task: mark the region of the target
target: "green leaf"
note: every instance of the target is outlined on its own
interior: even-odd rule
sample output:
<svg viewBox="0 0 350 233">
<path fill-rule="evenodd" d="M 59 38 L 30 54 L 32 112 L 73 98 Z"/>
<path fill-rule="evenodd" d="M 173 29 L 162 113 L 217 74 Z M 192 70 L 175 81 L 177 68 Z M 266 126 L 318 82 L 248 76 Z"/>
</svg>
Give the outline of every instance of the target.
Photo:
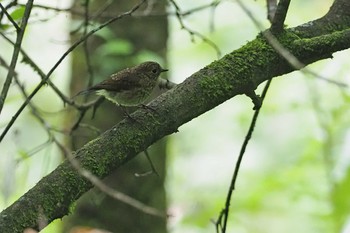
<svg viewBox="0 0 350 233">
<path fill-rule="evenodd" d="M 18 8 L 13 11 L 10 15 L 14 21 L 16 21 L 22 18 L 24 14 L 25 10 L 25 8 L 26 7 L 22 6 Z"/>
<path fill-rule="evenodd" d="M 4 31 L 10 28 L 12 25 L 6 24 L 0 24 L 0 29 Z"/>
</svg>

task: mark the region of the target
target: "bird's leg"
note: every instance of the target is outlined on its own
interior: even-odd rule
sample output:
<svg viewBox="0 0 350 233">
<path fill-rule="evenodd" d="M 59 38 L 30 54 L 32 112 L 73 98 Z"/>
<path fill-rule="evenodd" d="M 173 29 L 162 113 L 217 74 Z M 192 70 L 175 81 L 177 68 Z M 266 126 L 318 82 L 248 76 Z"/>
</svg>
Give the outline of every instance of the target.
<svg viewBox="0 0 350 233">
<path fill-rule="evenodd" d="M 157 111 L 153 108 L 147 105 L 143 104 L 139 104 L 138 107 L 148 110 L 155 112 Z"/>
<path fill-rule="evenodd" d="M 135 173 L 135 176 L 140 177 L 147 176 L 153 173 L 154 174 L 158 176 L 159 178 L 159 175 L 149 155 L 147 150 L 147 148 L 144 152 L 149 163 L 151 167 L 151 170 L 143 173 Z"/>
<path fill-rule="evenodd" d="M 133 121 L 136 121 L 128 112 L 125 106 L 119 104 L 120 109 L 123 111 L 124 115 L 124 116 Z"/>
<path fill-rule="evenodd" d="M 91 118 L 92 120 L 95 116 L 96 111 L 99 106 L 104 102 L 105 98 L 101 97 L 99 97 L 96 101 L 96 102 L 93 106 L 92 116 Z"/>
</svg>

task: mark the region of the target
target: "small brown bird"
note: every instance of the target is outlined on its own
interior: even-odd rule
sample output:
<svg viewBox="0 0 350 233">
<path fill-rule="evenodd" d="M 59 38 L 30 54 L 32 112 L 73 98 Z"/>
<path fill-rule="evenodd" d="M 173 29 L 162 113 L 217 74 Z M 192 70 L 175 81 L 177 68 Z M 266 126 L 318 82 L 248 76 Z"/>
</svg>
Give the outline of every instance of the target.
<svg viewBox="0 0 350 233">
<path fill-rule="evenodd" d="M 80 92 L 76 95 L 86 94 L 92 92 L 96 92 L 96 94 L 103 96 L 112 102 L 122 106 L 137 106 L 141 104 L 149 97 L 153 90 L 158 84 L 160 87 L 164 87 L 169 89 L 176 85 L 166 80 L 160 81 L 158 79 L 161 73 L 169 70 L 163 69 L 157 62 L 147 61 L 136 66 L 129 68 L 124 69 L 114 74 L 112 74 L 110 78 L 99 83 L 91 87 L 86 90 Z"/>
</svg>

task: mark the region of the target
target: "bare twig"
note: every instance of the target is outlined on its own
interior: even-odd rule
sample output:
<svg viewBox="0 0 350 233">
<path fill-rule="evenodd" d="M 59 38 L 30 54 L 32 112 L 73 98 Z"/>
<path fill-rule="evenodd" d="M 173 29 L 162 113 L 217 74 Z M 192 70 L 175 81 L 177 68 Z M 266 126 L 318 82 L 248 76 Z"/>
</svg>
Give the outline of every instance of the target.
<svg viewBox="0 0 350 233">
<path fill-rule="evenodd" d="M 185 25 L 182 18 L 182 14 L 180 9 L 175 0 L 170 0 L 171 4 L 172 3 L 176 10 L 176 15 L 180 25 L 182 29 L 186 30 L 190 35 L 193 42 L 194 38 L 194 36 L 196 36 L 203 40 L 203 41 L 209 45 L 216 51 L 218 59 L 219 58 L 221 57 L 221 52 L 218 46 L 212 41 L 200 33 L 195 31 L 191 29 Z M 216 6 L 215 4 L 214 6 Z"/>
<path fill-rule="evenodd" d="M 38 4 L 33 4 L 33 8 L 39 8 L 47 10 L 51 10 L 59 12 L 64 12 L 77 13 L 82 14 L 82 12 L 75 11 L 73 7 L 61 8 L 44 5 Z M 24 6 L 24 4 L 18 3 L 19 6 Z"/>
<path fill-rule="evenodd" d="M 63 102 L 65 104 L 71 105 L 72 106 L 78 110 L 83 111 L 85 111 L 93 107 L 95 108 L 97 106 L 102 102 L 101 98 L 97 98 L 96 100 L 88 102 L 89 103 L 79 104 L 72 99 L 66 96 L 50 79 L 49 80 L 48 78 L 47 83 L 54 91 L 60 98 Z M 27 64 L 39 75 L 42 80 L 45 79 L 46 75 L 45 74 L 42 70 L 33 60 L 27 53 L 26 51 L 21 48 L 20 52 L 23 57 L 23 61 Z M 0 32 L 0 35 L 7 41 L 13 45 L 14 45 L 14 42 L 10 40 L 7 36 Z"/>
<path fill-rule="evenodd" d="M 46 131 L 48 135 L 48 140 L 42 144 L 38 146 L 28 153 L 29 156 L 35 154 L 47 146 L 54 141 L 56 141 L 55 136 L 51 131 L 54 130 L 50 125 L 40 114 L 37 108 L 33 103 L 29 103 L 29 105 L 31 112 L 35 118 L 39 121 Z M 15 72 L 14 77 L 15 82 L 19 88 L 25 99 L 28 95 L 25 90 L 24 86 L 20 82 L 18 79 L 17 75 Z M 6 68 L 7 69 L 9 69 L 9 65 L 0 57 L 0 64 Z"/>
<path fill-rule="evenodd" d="M 220 1 L 221 0 L 215 0 L 210 3 L 202 5 L 183 12 L 180 12 L 181 17 L 182 16 L 186 16 L 194 13 L 195 12 L 207 9 L 208 8 L 212 8 L 214 9 L 219 5 Z"/>
<path fill-rule="evenodd" d="M 15 45 L 11 60 L 10 67 L 8 71 L 6 79 L 1 92 L 0 99 L 0 113 L 2 111 L 6 97 L 12 81 L 14 75 L 17 62 L 20 51 L 21 46 L 24 35 L 25 30 L 29 19 L 33 3 L 34 0 L 28 0 L 21 23 L 19 32 L 18 30 L 17 32 L 17 36 Z"/>
<path fill-rule="evenodd" d="M 85 25 L 87 21 L 91 22 L 92 21 L 99 18 L 109 7 L 113 2 L 113 0 L 110 0 L 106 2 L 101 6 L 99 10 L 98 10 L 93 14 L 90 17 L 89 13 L 87 18 L 86 19 L 87 13 L 86 15 L 86 10 L 85 10 L 78 15 L 80 15 L 84 18 L 83 22 L 79 25 L 72 31 L 71 30 L 71 34 L 74 34 L 78 32 L 82 29 L 83 27 L 85 31 Z M 109 19 L 115 17 L 115 14 L 114 14 L 107 17 L 105 18 Z"/>
<path fill-rule="evenodd" d="M 60 12 L 65 12 L 69 13 L 73 15 L 84 16 L 85 12 L 84 11 L 76 10 L 72 7 L 62 8 L 49 6 L 38 4 L 34 4 L 33 6 L 34 8 L 38 8 Z M 180 12 L 180 16 L 185 16 L 210 8 L 216 7 L 222 1 L 220 0 L 214 0 L 210 3 L 209 3 L 196 7 L 193 8 L 186 11 Z M 111 14 L 111 13 L 104 12 L 113 1 L 111 0 L 106 2 L 104 6 L 101 7 L 101 9 L 92 15 L 91 15 L 89 19 L 90 21 L 97 18 L 102 18 L 107 19 L 111 18 L 115 16 L 115 13 Z M 133 14 L 133 16 L 138 17 L 149 17 L 160 16 L 160 17 L 177 15 L 177 13 L 175 12 L 156 12 L 147 10 L 146 12 L 138 13 Z M 25 5 L 20 3 L 16 5 L 23 6 Z"/>
<path fill-rule="evenodd" d="M 6 11 L 12 7 L 17 5 L 17 0 L 13 0 L 7 4 L 4 8 Z M 5 13 L 5 11 L 0 11 L 0 21 L 2 21 L 2 19 Z M 25 4 L 22 5 L 25 6 Z"/>
<path fill-rule="evenodd" d="M 277 33 L 282 31 L 284 26 L 284 24 L 289 7 L 290 1 L 291 0 L 280 0 L 278 4 L 277 8 L 272 21 L 271 30 L 273 33 Z"/>
<path fill-rule="evenodd" d="M 3 12 L 12 24 L 16 29 L 16 30 L 18 33 L 21 29 L 18 25 L 8 13 L 6 9 L 5 9 L 1 3 L 0 4 L 0 8 L 1 8 Z"/>
<path fill-rule="evenodd" d="M 228 193 L 226 198 L 225 207 L 221 212 L 218 219 L 216 223 L 217 232 L 225 233 L 227 228 L 227 220 L 228 220 L 230 204 L 232 195 L 234 190 L 240 167 L 244 154 L 255 127 L 260 111 L 261 108 L 258 108 L 254 113 L 253 117 L 250 124 L 249 128 L 243 143 L 241 147 L 239 155 L 237 161 L 235 165 L 233 176 L 231 180 L 231 182 Z M 263 104 L 263 101 L 266 95 L 272 81 L 272 79 L 269 79 L 266 84 L 262 93 L 261 98 L 261 104 Z"/>
<path fill-rule="evenodd" d="M 276 10 L 277 6 L 277 0 L 266 0 L 267 4 L 267 16 L 268 20 L 272 23 Z"/>
<path fill-rule="evenodd" d="M 23 62 L 27 64 L 39 75 L 42 80 L 45 79 L 46 76 L 42 69 L 37 65 L 34 61 L 22 47 L 20 50 L 20 52 L 23 57 Z M 68 104 L 73 105 L 75 104 L 73 100 L 72 100 L 62 93 L 60 89 L 50 80 L 47 80 L 47 83 L 61 99 L 63 102 Z M 10 43 L 10 44 L 15 45 L 15 43 L 5 35 L 4 34 L 0 32 L 0 34 L 4 39 Z"/>
<path fill-rule="evenodd" d="M 85 60 L 88 72 L 88 87 L 92 85 L 93 81 L 93 71 L 91 63 L 90 55 L 88 47 L 88 39 L 86 39 L 83 43 L 83 47 Z M 89 21 L 89 5 L 90 1 L 88 0 L 86 0 L 85 5 L 84 23 L 84 27 L 83 36 L 85 36 L 86 35 L 88 31 Z"/>
</svg>

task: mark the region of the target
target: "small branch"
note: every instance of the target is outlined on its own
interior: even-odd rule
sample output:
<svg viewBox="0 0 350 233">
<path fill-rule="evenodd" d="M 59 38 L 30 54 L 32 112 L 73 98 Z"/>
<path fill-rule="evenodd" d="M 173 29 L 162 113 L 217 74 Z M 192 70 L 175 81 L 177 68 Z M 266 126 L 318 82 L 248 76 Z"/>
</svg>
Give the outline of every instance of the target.
<svg viewBox="0 0 350 233">
<path fill-rule="evenodd" d="M 93 81 L 93 71 L 91 63 L 90 54 L 88 47 L 88 39 L 86 39 L 83 44 L 83 48 L 85 60 L 88 72 L 88 87 L 90 87 L 92 85 Z M 85 5 L 84 23 L 84 27 L 83 36 L 85 36 L 86 35 L 88 31 L 89 21 L 90 16 L 89 15 L 89 5 L 90 1 L 88 0 L 86 0 Z"/>
<path fill-rule="evenodd" d="M 180 13 L 181 16 L 185 16 L 193 14 L 195 12 L 196 12 L 207 9 L 208 8 L 214 8 L 214 9 L 219 5 L 220 1 L 221 0 L 215 0 L 210 3 L 200 6 L 196 7 L 186 11 Z"/>
<path fill-rule="evenodd" d="M 16 43 L 15 44 L 10 65 L 10 68 L 7 74 L 7 76 L 0 95 L 0 115 L 3 108 L 4 104 L 6 98 L 14 75 L 17 62 L 24 34 L 30 15 L 33 3 L 34 0 L 28 0 L 22 20 L 20 29 L 17 33 Z"/>
<path fill-rule="evenodd" d="M 261 108 L 258 108 L 254 113 L 253 117 L 250 124 L 247 134 L 243 143 L 235 166 L 233 175 L 227 196 L 226 198 L 225 207 L 220 214 L 218 219 L 216 223 L 217 231 L 223 233 L 225 233 L 227 228 L 227 222 L 229 214 L 229 210 L 231 201 L 231 198 L 233 193 L 241 164 L 245 152 L 248 144 L 250 140 L 256 124 L 260 111 Z M 271 83 L 272 79 L 269 79 L 266 84 L 262 93 L 261 100 L 261 104 L 262 104 Z"/>
<path fill-rule="evenodd" d="M 284 24 L 288 10 L 290 3 L 291 0 L 280 0 L 278 4 L 277 8 L 272 21 L 271 29 L 272 33 L 278 33 L 282 31 L 284 27 Z"/>
<path fill-rule="evenodd" d="M 267 4 L 267 19 L 272 23 L 276 10 L 277 6 L 277 0 L 266 0 Z"/>
<path fill-rule="evenodd" d="M 80 111 L 85 111 L 93 107 L 97 106 L 101 103 L 103 98 L 99 98 L 93 101 L 87 103 L 81 104 L 76 103 L 74 100 L 66 96 L 50 79 L 49 80 L 48 78 L 47 83 L 60 98 L 63 102 L 65 104 L 71 105 L 75 108 Z M 45 73 L 42 70 L 32 59 L 27 53 L 26 51 L 21 48 L 20 50 L 21 54 L 23 57 L 23 62 L 27 64 L 39 75 L 43 81 L 46 77 Z M 10 40 L 7 36 L 0 32 L 0 35 L 7 41 L 13 45 L 15 44 L 14 42 Z M 8 66 L 7 69 L 9 69 Z"/>
<path fill-rule="evenodd" d="M 176 10 L 176 16 L 182 29 L 186 30 L 190 35 L 191 36 L 191 40 L 194 41 L 194 36 L 196 36 L 200 38 L 206 43 L 212 47 L 216 52 L 217 53 L 217 57 L 220 58 L 221 56 L 221 52 L 218 46 L 212 41 L 200 33 L 193 30 L 192 30 L 185 25 L 181 16 L 182 16 L 181 10 L 180 9 L 176 2 L 174 0 L 170 0 L 171 4 L 172 3 Z"/>
<path fill-rule="evenodd" d="M 6 11 L 12 7 L 17 5 L 17 0 L 12 0 L 11 2 L 7 4 L 4 8 Z M 4 15 L 4 11 L 0 11 L 0 23 L 2 20 Z M 23 6 L 25 6 L 24 3 Z"/>
<path fill-rule="evenodd" d="M 18 34 L 20 30 L 21 30 L 17 23 L 15 22 L 11 16 L 12 15 L 9 15 L 7 11 L 0 2 L 0 7 L 5 15 L 6 15 L 9 20 L 16 29 L 16 30 Z"/>
<path fill-rule="evenodd" d="M 68 12 L 72 14 L 80 14 L 78 15 L 82 14 L 82 13 L 75 10 L 74 9 L 73 7 L 63 8 L 54 7 L 45 5 L 37 4 L 33 4 L 33 8 L 38 8 L 42 9 L 55 11 L 58 12 Z M 24 4 L 19 3 L 18 5 L 20 6 L 24 6 Z"/>
<path fill-rule="evenodd" d="M 23 62 L 27 64 L 39 75 L 42 80 L 45 79 L 46 75 L 45 74 L 42 70 L 33 60 L 22 47 L 20 50 L 20 52 L 23 57 Z M 74 105 L 74 101 L 73 101 L 64 94 L 61 91 L 51 80 L 47 80 L 47 83 L 61 99 L 65 104 L 68 103 L 66 104 Z M 15 43 L 7 37 L 7 36 L 0 32 L 0 34 L 4 39 L 10 43 L 10 44 L 15 45 Z"/>
</svg>

